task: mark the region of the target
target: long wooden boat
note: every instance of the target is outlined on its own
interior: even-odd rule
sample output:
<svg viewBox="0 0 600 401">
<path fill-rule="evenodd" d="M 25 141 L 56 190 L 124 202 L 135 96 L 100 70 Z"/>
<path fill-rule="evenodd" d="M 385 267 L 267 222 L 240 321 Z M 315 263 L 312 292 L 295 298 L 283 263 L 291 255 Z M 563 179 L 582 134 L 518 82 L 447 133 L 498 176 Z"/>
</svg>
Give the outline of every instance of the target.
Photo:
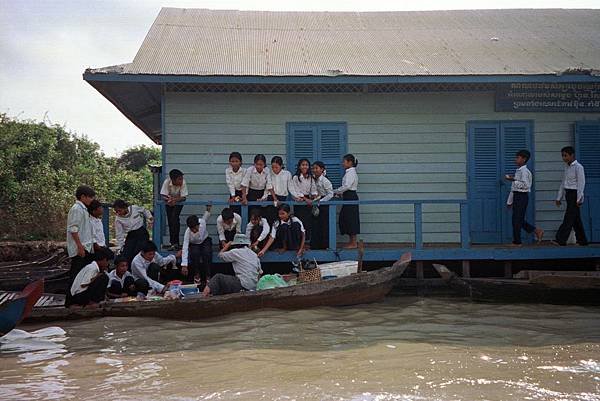
<svg viewBox="0 0 600 401">
<path fill-rule="evenodd" d="M 361 272 L 344 277 L 328 280 L 294 285 L 287 287 L 259 291 L 245 292 L 204 298 L 200 295 L 177 300 L 135 301 L 119 303 L 106 303 L 95 309 L 70 309 L 62 307 L 50 307 L 36 308 L 26 322 L 43 322 L 113 316 L 118 317 L 155 317 L 180 320 L 197 320 L 229 314 L 267 308 L 288 309 L 300 309 L 323 306 L 347 306 L 381 301 L 392 289 L 411 262 L 411 254 L 406 254 L 391 266 L 368 272 Z"/>
<path fill-rule="evenodd" d="M 45 288 L 47 292 L 54 293 L 64 292 L 68 284 L 69 278 L 69 261 L 68 257 L 62 249 L 50 255 L 34 261 L 24 261 L 0 262 L 0 290 L 5 291 L 10 291 L 22 288 L 31 282 L 41 279 L 45 279 Z"/>
<path fill-rule="evenodd" d="M 522 272 L 514 278 L 462 278 L 447 269 L 444 265 L 434 264 L 434 267 L 440 275 L 457 294 L 468 297 L 475 301 L 496 302 L 538 303 L 580 305 L 600 305 L 600 277 L 596 272 L 552 271 L 526 271 L 531 273 Z"/>
<path fill-rule="evenodd" d="M 0 337 L 13 329 L 25 318 L 29 316 L 38 300 L 42 294 L 44 289 L 44 280 L 39 280 L 27 285 L 22 292 L 12 299 L 5 302 L 0 305 Z"/>
</svg>

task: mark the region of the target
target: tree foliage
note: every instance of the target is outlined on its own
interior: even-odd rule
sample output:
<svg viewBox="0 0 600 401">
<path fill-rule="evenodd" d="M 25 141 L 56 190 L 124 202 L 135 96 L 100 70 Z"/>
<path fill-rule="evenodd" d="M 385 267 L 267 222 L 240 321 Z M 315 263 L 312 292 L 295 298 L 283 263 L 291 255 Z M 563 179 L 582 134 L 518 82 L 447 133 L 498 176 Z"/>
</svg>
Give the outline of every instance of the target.
<svg viewBox="0 0 600 401">
<path fill-rule="evenodd" d="M 150 163 L 160 163 L 160 150 L 145 146 L 128 149 L 118 158 L 104 156 L 98 144 L 83 136 L 78 136 L 58 125 L 53 125 L 27 120 L 19 120 L 0 113 L 0 203 L 0 237 L 16 239 L 64 239 L 66 215 L 74 199 L 74 192 L 78 185 L 85 184 L 95 189 L 99 201 L 110 202 L 117 198 L 152 208 L 152 175 L 146 165 Z"/>
</svg>

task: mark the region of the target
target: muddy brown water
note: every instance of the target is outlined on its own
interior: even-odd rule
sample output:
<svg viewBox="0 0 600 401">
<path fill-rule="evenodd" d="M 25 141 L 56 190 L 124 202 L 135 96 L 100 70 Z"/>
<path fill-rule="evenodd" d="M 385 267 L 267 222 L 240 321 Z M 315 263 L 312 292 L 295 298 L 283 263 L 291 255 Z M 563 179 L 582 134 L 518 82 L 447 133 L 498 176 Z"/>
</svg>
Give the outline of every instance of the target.
<svg viewBox="0 0 600 401">
<path fill-rule="evenodd" d="M 384 303 L 342 308 L 321 308 L 291 312 L 267 310 L 196 322 L 184 322 L 149 319 L 108 318 L 60 324 L 63 334 L 56 328 L 53 336 L 0 340 L 0 400 L 48 400 L 52 399 L 123 400 L 484 400 L 600 400 L 600 308 L 568 306 L 481 304 L 449 298 L 388 297 Z M 42 326 L 24 326 L 29 332 Z"/>
</svg>

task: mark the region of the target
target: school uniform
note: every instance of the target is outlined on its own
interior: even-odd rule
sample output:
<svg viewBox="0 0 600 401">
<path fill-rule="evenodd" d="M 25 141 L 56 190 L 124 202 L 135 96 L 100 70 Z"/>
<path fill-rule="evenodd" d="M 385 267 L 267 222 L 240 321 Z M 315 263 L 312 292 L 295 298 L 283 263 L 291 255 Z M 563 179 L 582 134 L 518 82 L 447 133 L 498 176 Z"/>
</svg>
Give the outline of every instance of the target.
<svg viewBox="0 0 600 401">
<path fill-rule="evenodd" d="M 98 303 L 105 300 L 105 295 L 108 281 L 108 277 L 105 273 L 96 278 L 97 274 L 101 271 L 96 261 L 94 261 L 82 268 L 73 281 L 68 294 L 70 295 L 65 302 L 65 306 L 76 305 L 84 306 L 90 303 Z M 81 286 L 85 284 L 85 288 Z"/>
<path fill-rule="evenodd" d="M 513 244 L 521 244 L 521 231 L 522 229 L 529 233 L 535 232 L 536 227 L 526 222 L 526 211 L 528 206 L 529 194 L 532 184 L 532 174 L 526 165 L 517 168 L 511 186 L 511 191 L 507 200 L 507 205 L 512 205 L 512 217 L 513 239 Z"/>
<path fill-rule="evenodd" d="M 319 205 L 319 215 L 314 220 L 313 230 L 311 238 L 311 249 L 327 249 L 329 244 L 329 205 Z M 328 178 L 322 175 L 319 178 L 315 179 L 315 183 L 317 192 L 317 197 L 314 201 L 325 202 L 331 200 L 334 195 L 332 184 Z"/>
<path fill-rule="evenodd" d="M 306 234 L 305 228 L 301 220 L 295 216 L 291 216 L 286 223 L 278 219 L 273 225 L 270 234 L 274 240 L 273 245 L 274 249 L 299 250 L 302 240 L 302 234 Z"/>
<path fill-rule="evenodd" d="M 116 239 L 121 255 L 125 257 L 131 265 L 131 261 L 142 248 L 145 243 L 149 240 L 149 234 L 146 228 L 146 221 L 152 218 L 152 214 L 144 208 L 136 205 L 129 205 L 128 212 L 125 216 L 116 216 L 114 226 L 115 224 Z"/>
<path fill-rule="evenodd" d="M 169 229 L 170 243 L 172 245 L 179 245 L 180 221 L 180 216 L 183 206 L 184 205 L 165 205 L 168 225 Z M 160 193 L 162 196 L 181 197 L 188 197 L 188 192 L 187 185 L 185 179 L 183 181 L 181 186 L 175 186 L 170 178 L 167 178 L 163 183 Z"/>
<path fill-rule="evenodd" d="M 571 164 L 565 167 L 564 175 L 558 193 L 556 200 L 560 201 L 565 198 L 567 206 L 563 220 L 556 234 L 556 241 L 561 245 L 565 245 L 572 230 L 575 230 L 576 240 L 579 245 L 587 245 L 588 243 L 581 217 L 579 203 L 583 203 L 584 199 L 585 177 L 584 167 L 575 159 Z"/>
<path fill-rule="evenodd" d="M 90 216 L 90 222 L 92 227 L 92 231 L 93 241 L 97 246 L 101 248 L 109 255 L 112 260 L 115 254 L 107 246 L 104 233 L 104 229 L 102 219 L 94 217 L 95 216 Z"/>
<path fill-rule="evenodd" d="M 86 206 L 81 201 L 77 200 L 69 210 L 67 220 L 66 238 L 68 255 L 71 259 L 70 277 L 72 282 L 81 269 L 93 261 L 93 247 L 94 239 L 91 221 L 91 217 Z M 78 233 L 80 241 L 86 251 L 83 257 L 78 255 L 77 250 L 77 245 L 71 234 Z"/>
<path fill-rule="evenodd" d="M 110 294 L 119 295 L 125 293 L 129 296 L 137 296 L 137 288 L 130 289 L 131 285 L 135 286 L 135 280 L 133 274 L 126 270 L 122 277 L 117 274 L 117 268 L 108 273 L 108 284 L 107 289 Z"/>
<path fill-rule="evenodd" d="M 241 233 L 242 220 L 240 214 L 234 213 L 233 221 L 229 224 L 225 223 L 221 215 L 218 216 L 216 224 L 217 226 L 217 230 L 220 242 L 223 241 L 228 242 L 233 241 L 236 233 Z"/>
<path fill-rule="evenodd" d="M 235 293 L 243 290 L 250 291 L 256 290 L 259 277 L 262 272 L 260 260 L 255 252 L 246 246 L 242 248 L 233 249 L 219 253 L 219 257 L 224 261 L 232 264 L 236 276 L 227 275 L 219 273 L 212 277 L 208 284 L 212 295 L 221 295 L 231 293 Z"/>
<path fill-rule="evenodd" d="M 271 201 L 277 200 L 280 203 L 287 201 L 289 193 L 289 187 L 291 184 L 292 177 L 290 172 L 282 169 L 277 175 L 271 169 L 270 176 L 270 181 L 271 185 L 267 187 L 268 191 L 272 189 L 275 193 L 276 199 L 273 199 L 273 195 L 269 195 L 267 199 Z M 264 215 L 267 219 L 269 224 L 272 224 L 278 217 L 278 209 L 273 205 L 269 205 L 264 210 Z"/>
<path fill-rule="evenodd" d="M 258 249 L 262 249 L 266 243 L 270 232 L 270 226 L 266 218 L 261 218 L 259 224 L 255 225 L 251 222 L 248 223 L 246 229 L 246 235 L 250 240 L 251 243 L 257 242 Z"/>
<path fill-rule="evenodd" d="M 353 235 L 360 234 L 360 224 L 359 205 L 343 205 L 339 215 L 339 223 L 340 233 L 343 235 Z M 358 200 L 357 190 L 358 186 L 358 176 L 355 168 L 351 167 L 346 170 L 342 180 L 342 186 L 335 190 L 334 193 L 341 194 L 343 200 Z"/>
<path fill-rule="evenodd" d="M 136 282 L 136 286 L 140 283 L 145 284 L 146 289 L 151 288 L 160 293 L 164 290 L 164 285 L 158 279 L 166 281 L 165 277 L 160 277 L 160 272 L 161 268 L 166 266 L 170 263 L 176 264 L 176 259 L 175 255 L 171 255 L 163 257 L 158 253 L 156 253 L 154 259 L 148 262 L 139 252 L 133 259 L 131 263 L 131 272 Z"/>
<path fill-rule="evenodd" d="M 317 196 L 317 191 L 314 179 L 310 176 L 307 178 L 301 175 L 294 175 L 291 181 L 290 192 L 294 199 L 303 197 L 312 199 Z M 313 218 L 312 211 L 312 206 L 304 205 L 294 205 L 293 211 L 295 216 L 301 220 L 306 230 L 306 236 L 307 242 L 311 238 Z"/>
<path fill-rule="evenodd" d="M 210 216 L 209 212 L 205 211 L 203 217 L 198 219 L 199 227 L 198 232 L 194 233 L 190 228 L 186 229 L 184 236 L 181 266 L 189 266 L 188 280 L 193 281 L 195 276 L 199 275 L 202 282 L 206 282 L 210 275 L 212 259 L 212 241 L 208 234 L 207 227 L 207 223 Z"/>
<path fill-rule="evenodd" d="M 265 194 L 265 190 L 271 185 L 270 180 L 270 170 L 265 167 L 261 173 L 257 172 L 256 167 L 252 166 L 247 168 L 241 184 L 242 186 L 247 188 L 247 201 L 255 201 L 262 200 Z M 248 208 L 249 214 L 253 209 L 260 208 L 260 206 L 251 206 Z"/>
<path fill-rule="evenodd" d="M 226 182 L 230 197 L 238 197 L 242 198 L 242 181 L 246 172 L 246 168 L 240 167 L 237 172 L 234 172 L 230 165 L 225 169 Z M 239 214 L 241 213 L 241 206 L 231 206 L 233 211 Z"/>
</svg>

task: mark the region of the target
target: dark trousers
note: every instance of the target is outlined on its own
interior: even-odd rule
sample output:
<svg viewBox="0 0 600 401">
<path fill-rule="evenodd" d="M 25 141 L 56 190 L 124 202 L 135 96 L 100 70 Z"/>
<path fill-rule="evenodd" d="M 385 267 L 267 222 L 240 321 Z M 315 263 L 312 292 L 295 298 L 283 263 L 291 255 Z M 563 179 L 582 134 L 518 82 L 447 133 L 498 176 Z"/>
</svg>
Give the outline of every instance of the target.
<svg viewBox="0 0 600 401">
<path fill-rule="evenodd" d="M 225 238 L 225 242 L 229 242 L 233 241 L 234 238 L 237 233 L 237 229 L 233 230 L 225 230 L 224 233 Z M 222 249 L 222 246 L 220 241 L 219 244 L 219 248 Z"/>
<path fill-rule="evenodd" d="M 90 283 L 90 285 L 83 291 L 71 297 L 65 302 L 65 306 L 75 305 L 79 305 L 84 306 L 90 303 L 98 303 L 105 300 L 107 286 L 108 284 L 108 276 L 105 274 L 103 274 Z"/>
<path fill-rule="evenodd" d="M 199 275 L 202 282 L 207 281 L 211 274 L 212 252 L 212 241 L 210 237 L 208 237 L 200 244 L 189 244 L 189 270 L 187 280 L 193 282 L 195 276 Z"/>
<path fill-rule="evenodd" d="M 137 292 L 137 288 L 135 286 L 135 281 L 133 277 L 129 276 L 124 279 L 123 286 L 120 281 L 112 280 L 109 284 L 108 292 L 113 295 L 119 295 L 125 293 L 129 296 L 136 296 Z"/>
<path fill-rule="evenodd" d="M 302 223 L 305 229 L 306 237 L 306 241 L 310 241 L 312 234 L 312 229 L 314 217 L 312 214 L 312 206 L 304 205 L 294 205 L 294 216 L 298 218 Z"/>
<path fill-rule="evenodd" d="M 251 189 L 249 187 L 247 194 L 247 200 L 250 201 L 257 201 L 264 196 L 264 188 L 263 190 L 259 190 Z M 253 209 L 261 209 L 261 206 L 249 206 L 248 209 L 248 215 L 250 215 Z M 261 214 L 262 216 L 262 211 Z"/>
<path fill-rule="evenodd" d="M 302 238 L 302 234 L 300 224 L 296 222 L 292 222 L 291 225 L 287 224 L 280 224 L 276 231 L 276 237 L 274 243 L 274 249 L 298 250 L 300 246 Z"/>
<path fill-rule="evenodd" d="M 218 273 L 209 280 L 208 284 L 212 295 L 221 295 L 240 292 L 243 288 L 239 279 L 235 276 L 227 275 Z"/>
<path fill-rule="evenodd" d="M 512 217 L 513 239 L 513 244 L 521 244 L 521 229 L 525 230 L 527 233 L 531 233 L 535 231 L 535 226 L 529 224 L 526 220 L 526 212 L 528 205 L 528 193 L 524 192 L 519 192 L 513 191 L 513 203 L 512 207 L 513 211 Z"/>
<path fill-rule="evenodd" d="M 71 258 L 71 265 L 69 273 L 70 279 L 71 284 L 75 278 L 80 271 L 87 265 L 93 261 L 93 256 L 94 255 L 85 250 L 85 256 L 82 257 L 77 255 Z M 70 290 L 70 283 L 68 288 Z"/>
<path fill-rule="evenodd" d="M 327 249 L 329 244 L 329 205 L 319 206 L 319 217 L 313 217 L 313 227 L 311 241 L 311 249 Z"/>
<path fill-rule="evenodd" d="M 147 276 L 153 280 L 161 283 L 166 282 L 164 279 L 165 274 L 161 274 L 161 267 L 155 263 L 151 263 L 147 268 L 146 272 Z M 135 281 L 136 291 L 145 294 L 149 291 L 150 287 L 149 283 L 145 278 L 140 278 Z"/>
<path fill-rule="evenodd" d="M 261 234 L 262 234 L 263 228 L 261 225 L 255 225 L 252 229 L 250 233 L 250 241 L 252 244 L 257 241 Z M 266 244 L 268 240 L 268 235 L 266 238 L 261 241 L 257 244 L 258 249 L 262 249 Z"/>
<path fill-rule="evenodd" d="M 133 259 L 141 250 L 142 248 L 149 239 L 149 233 L 145 227 L 140 227 L 139 229 L 133 230 L 127 233 L 127 234 L 121 255 L 127 259 L 130 267 Z"/>
<path fill-rule="evenodd" d="M 581 245 L 587 245 L 588 241 L 585 232 L 580 213 L 580 208 L 577 204 L 577 190 L 565 189 L 565 196 L 567 207 L 563 220 L 556 234 L 556 241 L 561 245 L 565 245 L 568 239 L 572 229 L 575 231 L 576 239 L 577 243 Z"/>
<path fill-rule="evenodd" d="M 173 245 L 179 245 L 180 221 L 180 216 L 183 206 L 184 205 L 176 205 L 172 206 L 168 205 L 165 205 L 166 212 L 169 230 L 170 244 Z"/>
<path fill-rule="evenodd" d="M 268 205 L 270 206 L 265 206 L 262 212 L 263 215 L 267 220 L 270 226 L 271 225 L 278 219 L 278 208 L 272 205 Z M 283 202 L 287 201 L 287 197 L 283 196 L 277 196 L 278 203 L 280 204 Z M 268 200 L 272 202 L 273 198 L 270 194 L 267 199 Z"/>
</svg>

